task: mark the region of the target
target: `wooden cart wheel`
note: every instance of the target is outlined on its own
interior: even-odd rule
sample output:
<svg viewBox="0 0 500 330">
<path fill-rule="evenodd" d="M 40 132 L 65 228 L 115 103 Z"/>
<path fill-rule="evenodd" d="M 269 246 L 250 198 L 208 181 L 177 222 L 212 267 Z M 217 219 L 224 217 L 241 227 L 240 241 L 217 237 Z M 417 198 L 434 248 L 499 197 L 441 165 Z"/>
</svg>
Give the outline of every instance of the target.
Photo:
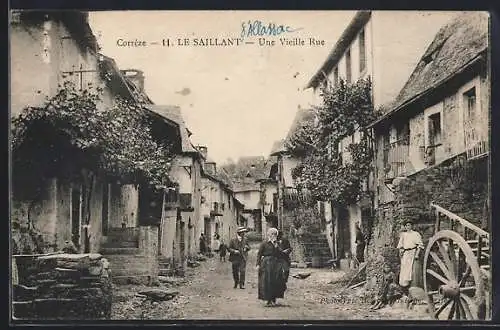
<svg viewBox="0 0 500 330">
<path fill-rule="evenodd" d="M 477 259 L 468 243 L 456 232 L 449 230 L 443 230 L 438 232 L 430 239 L 425 252 L 423 270 L 424 288 L 429 298 L 430 310 L 436 319 L 461 320 L 476 320 L 485 318 L 485 297 L 484 284 L 480 268 Z"/>
</svg>

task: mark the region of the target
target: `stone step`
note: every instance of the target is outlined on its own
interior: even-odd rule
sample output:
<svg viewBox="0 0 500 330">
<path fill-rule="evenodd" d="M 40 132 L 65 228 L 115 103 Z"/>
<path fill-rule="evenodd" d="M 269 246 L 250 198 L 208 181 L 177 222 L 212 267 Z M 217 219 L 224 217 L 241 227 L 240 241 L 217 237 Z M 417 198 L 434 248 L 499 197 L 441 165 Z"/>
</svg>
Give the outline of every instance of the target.
<svg viewBox="0 0 500 330">
<path fill-rule="evenodd" d="M 139 232 L 137 228 L 110 228 L 108 231 L 108 241 L 114 241 L 118 240 L 125 241 L 137 241 L 139 237 Z"/>
<path fill-rule="evenodd" d="M 102 248 L 138 248 L 139 242 L 135 241 L 121 241 L 109 242 L 110 241 L 107 242 L 102 244 Z"/>
<path fill-rule="evenodd" d="M 122 247 L 118 248 L 101 248 L 101 254 L 106 255 L 114 255 L 118 254 L 119 255 L 137 255 L 141 254 L 141 250 L 138 248 L 125 248 Z"/>
<path fill-rule="evenodd" d="M 141 275 L 133 276 L 135 275 L 128 276 L 124 275 L 124 276 L 115 277 L 113 278 L 112 276 L 112 282 L 119 285 L 125 285 L 130 283 L 137 284 L 141 284 L 145 285 L 149 284 L 150 280 L 150 276 L 148 275 Z"/>
<path fill-rule="evenodd" d="M 149 269 L 141 268 L 141 267 L 136 265 L 136 266 L 131 267 L 129 265 L 122 267 L 113 268 L 111 277 L 118 276 L 126 276 L 149 275 L 150 273 Z"/>
</svg>

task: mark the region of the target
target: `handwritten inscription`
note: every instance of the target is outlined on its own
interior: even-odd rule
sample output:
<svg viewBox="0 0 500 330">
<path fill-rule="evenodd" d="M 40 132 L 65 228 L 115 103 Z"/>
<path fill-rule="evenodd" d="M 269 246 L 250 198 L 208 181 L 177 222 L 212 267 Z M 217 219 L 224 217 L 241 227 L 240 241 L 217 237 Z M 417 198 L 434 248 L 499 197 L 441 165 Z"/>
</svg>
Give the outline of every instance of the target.
<svg viewBox="0 0 500 330">
<path fill-rule="evenodd" d="M 278 36 L 282 35 L 286 33 L 290 33 L 298 31 L 303 28 L 298 28 L 294 29 L 290 26 L 277 24 L 273 23 L 268 23 L 267 25 L 261 21 L 256 20 L 254 21 L 249 21 L 241 23 L 241 35 L 240 33 L 241 38 L 244 38 L 258 36 L 262 37 L 263 36 Z"/>
</svg>

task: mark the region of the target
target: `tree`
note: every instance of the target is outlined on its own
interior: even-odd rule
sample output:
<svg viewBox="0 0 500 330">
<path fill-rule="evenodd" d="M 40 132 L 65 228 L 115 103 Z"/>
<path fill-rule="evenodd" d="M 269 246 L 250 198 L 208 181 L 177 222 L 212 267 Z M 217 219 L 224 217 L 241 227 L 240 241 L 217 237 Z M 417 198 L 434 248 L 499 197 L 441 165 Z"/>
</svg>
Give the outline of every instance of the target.
<svg viewBox="0 0 500 330">
<path fill-rule="evenodd" d="M 377 117 L 371 99 L 371 83 L 369 79 L 361 79 L 352 84 L 346 84 L 342 79 L 337 86 L 326 85 L 321 89 L 322 105 L 313 108 L 314 116 L 303 124 L 291 137 L 285 147 L 294 155 L 302 159 L 301 163 L 293 170 L 292 174 L 299 187 L 308 189 L 318 201 L 332 201 L 342 204 L 349 204 L 357 201 L 361 196 L 362 184 L 370 172 L 372 157 L 372 151 L 368 131 L 364 128 Z M 339 146 L 345 138 L 353 135 L 356 131 L 360 132 L 360 141 L 349 145 L 344 151 L 339 152 Z M 351 155 L 350 159 L 344 159 L 346 150 Z"/>
</svg>

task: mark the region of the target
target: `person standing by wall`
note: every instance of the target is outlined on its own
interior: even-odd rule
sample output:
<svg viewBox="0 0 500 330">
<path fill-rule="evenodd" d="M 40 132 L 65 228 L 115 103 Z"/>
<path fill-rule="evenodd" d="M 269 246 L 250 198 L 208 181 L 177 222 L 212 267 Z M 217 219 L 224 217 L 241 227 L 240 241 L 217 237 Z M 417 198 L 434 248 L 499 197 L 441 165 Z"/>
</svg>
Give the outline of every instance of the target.
<svg viewBox="0 0 500 330">
<path fill-rule="evenodd" d="M 292 250 L 289 240 L 285 237 L 283 235 L 282 231 L 279 231 L 277 236 L 278 248 L 279 253 L 278 254 L 277 266 L 278 274 L 278 279 L 280 290 L 276 298 L 283 298 L 287 287 L 291 263 L 290 255 Z"/>
<path fill-rule="evenodd" d="M 405 231 L 402 232 L 397 246 L 400 252 L 401 264 L 399 278 L 399 283 L 402 288 L 405 295 L 408 295 L 408 290 L 410 286 L 422 287 L 422 267 L 420 261 L 420 254 L 424 247 L 420 233 L 413 230 L 413 221 L 407 220 L 404 224 Z"/>
<path fill-rule="evenodd" d="M 366 242 L 362 231 L 360 227 L 360 223 L 356 221 L 356 229 L 355 227 L 356 233 L 355 241 L 356 245 L 356 258 L 359 263 L 363 263 L 364 261 L 364 251 L 366 246 Z"/>
<path fill-rule="evenodd" d="M 246 264 L 248 253 L 250 247 L 245 237 L 245 233 L 249 230 L 243 227 L 239 227 L 236 234 L 236 237 L 232 239 L 229 244 L 228 249 L 230 253 L 229 260 L 232 264 L 232 270 L 234 282 L 234 288 L 240 287 L 240 289 L 245 289 L 245 280 Z"/>
<path fill-rule="evenodd" d="M 205 238 L 203 233 L 201 233 L 201 235 L 199 239 L 199 244 L 200 252 L 201 254 L 205 254 L 206 252 L 206 243 Z"/>
<path fill-rule="evenodd" d="M 212 251 L 216 253 L 220 252 L 219 251 L 220 244 L 219 235 L 217 233 L 214 235 L 214 239 L 212 245 Z"/>
</svg>

